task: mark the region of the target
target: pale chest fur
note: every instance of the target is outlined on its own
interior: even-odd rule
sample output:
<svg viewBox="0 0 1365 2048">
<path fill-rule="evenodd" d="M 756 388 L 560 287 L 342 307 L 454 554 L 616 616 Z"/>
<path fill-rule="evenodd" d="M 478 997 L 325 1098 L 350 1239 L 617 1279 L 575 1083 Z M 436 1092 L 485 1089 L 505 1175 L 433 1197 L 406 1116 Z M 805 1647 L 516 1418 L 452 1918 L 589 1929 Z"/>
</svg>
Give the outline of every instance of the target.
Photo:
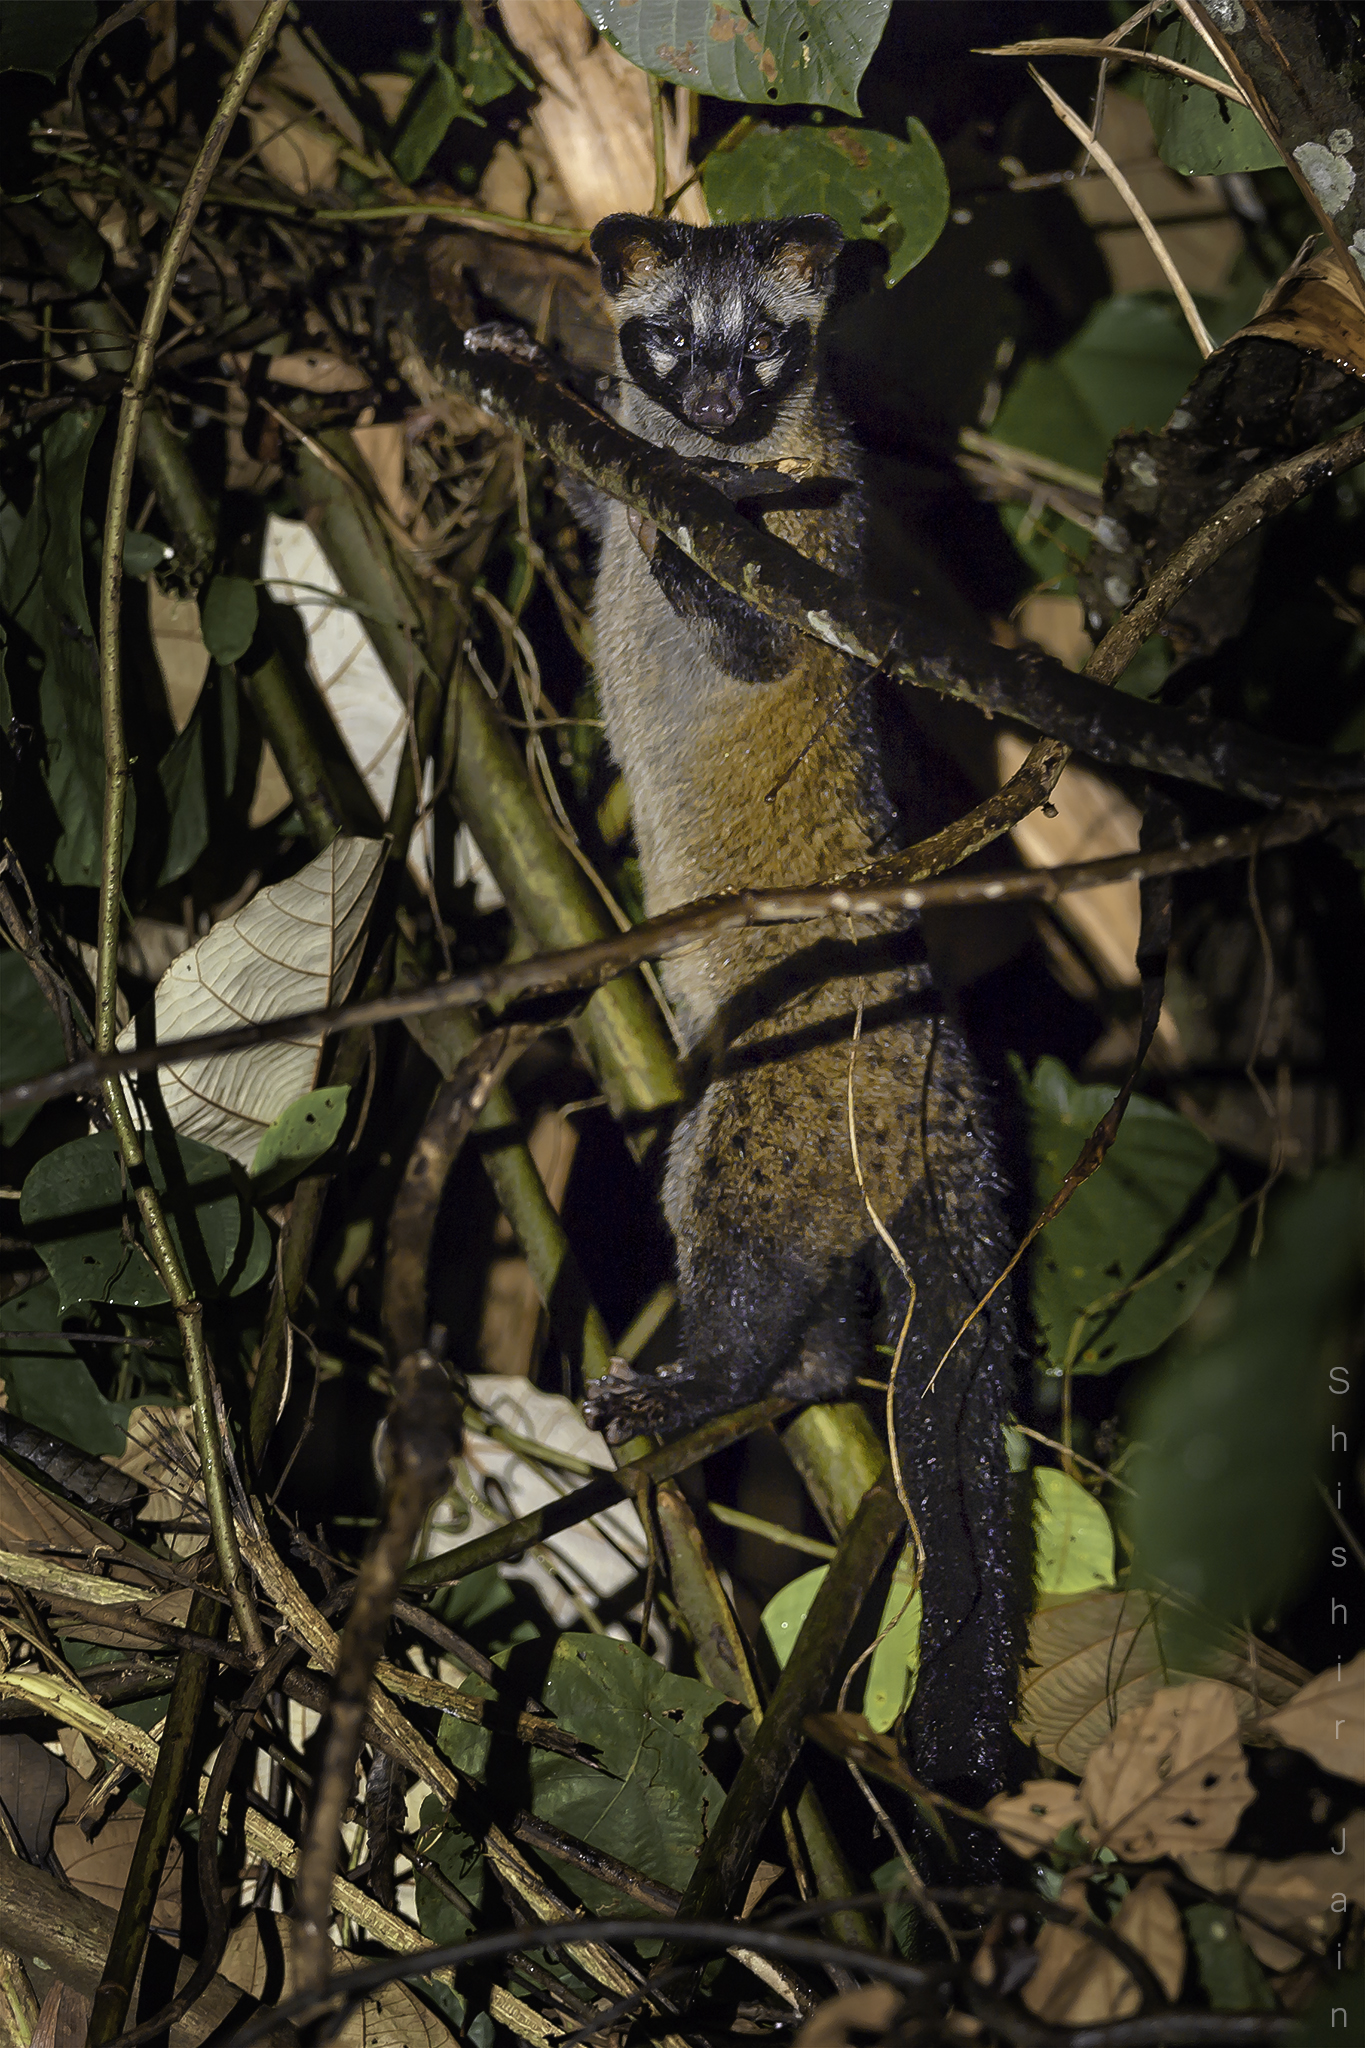
<svg viewBox="0 0 1365 2048">
<path fill-rule="evenodd" d="M 854 681 L 844 660 L 814 641 L 803 641 L 790 671 L 772 683 L 739 682 L 718 667 L 696 625 L 679 617 L 660 590 L 622 507 L 608 507 L 595 606 L 597 684 L 609 743 L 629 789 L 648 908 L 651 916 L 698 898 L 747 886 L 805 885 L 831 880 L 866 863 L 882 845 L 891 820 L 864 708 L 857 700 L 827 723 Z M 695 1045 L 724 1002 L 752 975 L 756 958 L 811 939 L 810 927 L 722 938 L 670 961 L 664 978 L 689 1043 Z M 770 522 L 804 552 L 819 557 L 848 550 L 848 515 L 788 512 Z M 744 453 L 753 464 L 790 452 L 790 430 Z M 636 423 L 626 411 L 625 423 L 660 439 L 656 418 Z M 846 450 L 838 446 L 831 459 L 847 464 Z"/>
</svg>

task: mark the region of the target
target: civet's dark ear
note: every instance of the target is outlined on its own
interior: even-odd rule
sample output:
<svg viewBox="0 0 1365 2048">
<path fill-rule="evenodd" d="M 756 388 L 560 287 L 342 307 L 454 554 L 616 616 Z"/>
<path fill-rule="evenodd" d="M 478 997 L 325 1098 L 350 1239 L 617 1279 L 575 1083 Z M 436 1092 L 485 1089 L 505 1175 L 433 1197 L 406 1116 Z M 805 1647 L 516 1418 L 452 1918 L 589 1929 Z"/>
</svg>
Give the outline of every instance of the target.
<svg viewBox="0 0 1365 2048">
<path fill-rule="evenodd" d="M 774 256 L 775 264 L 786 273 L 793 285 L 823 291 L 831 289 L 835 264 L 846 239 L 837 222 L 827 215 L 809 214 L 786 219 L 773 224 L 777 238 Z"/>
<path fill-rule="evenodd" d="M 590 250 L 599 263 L 604 289 L 613 297 L 626 290 L 647 284 L 657 273 L 681 256 L 687 231 L 677 223 L 638 215 L 616 214 L 601 219 L 590 236 Z"/>
</svg>

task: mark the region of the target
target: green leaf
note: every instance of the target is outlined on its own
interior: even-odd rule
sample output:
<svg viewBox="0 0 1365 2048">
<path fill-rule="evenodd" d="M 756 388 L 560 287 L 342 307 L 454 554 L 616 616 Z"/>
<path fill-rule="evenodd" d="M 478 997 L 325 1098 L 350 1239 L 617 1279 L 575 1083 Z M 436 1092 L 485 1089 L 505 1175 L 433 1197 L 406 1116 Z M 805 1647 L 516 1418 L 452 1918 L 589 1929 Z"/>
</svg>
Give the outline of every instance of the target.
<svg viewBox="0 0 1365 2048">
<path fill-rule="evenodd" d="M 726 222 L 777 217 L 804 212 L 824 212 L 834 217 L 849 237 L 878 239 L 889 252 L 886 285 L 896 284 L 934 245 L 947 219 L 949 194 L 943 163 L 928 132 L 912 116 L 906 142 L 868 128 L 800 126 L 779 130 L 763 125 L 731 148 L 712 152 L 704 174 L 706 196 L 715 220 Z"/>
<path fill-rule="evenodd" d="M 913 1585 L 913 1571 L 904 1560 L 897 1567 L 878 1622 L 878 1642 L 868 1662 L 862 1709 L 875 1731 L 884 1732 L 896 1723 L 912 1695 L 916 1675 L 923 1599 Z M 786 1583 L 762 1610 L 761 1621 L 779 1667 L 785 1667 L 829 1566 L 822 1564 Z"/>
<path fill-rule="evenodd" d="M 911 1564 L 903 1560 L 897 1566 L 879 1624 L 877 1644 L 868 1663 L 862 1711 L 875 1732 L 887 1732 L 896 1724 L 911 1699 L 918 1670 L 923 1604 Z"/>
<path fill-rule="evenodd" d="M 534 81 L 518 63 L 511 52 L 486 22 L 476 22 L 468 11 L 460 10 L 455 29 L 455 67 L 463 81 L 464 98 L 473 106 L 482 106 L 504 96 L 518 85 L 534 90 Z"/>
<path fill-rule="evenodd" d="M 1134 1094 L 1107 1157 L 1037 1240 L 1032 1257 L 1032 1309 L 1045 1346 L 1045 1370 L 1099 1373 L 1154 1351 L 1196 1308 L 1237 1237 L 1236 1193 L 1229 1178 L 1219 1170 L 1219 1151 L 1188 1119 L 1149 1098 Z M 1030 1115 L 1036 1201 L 1040 1208 L 1055 1194 L 1089 1132 L 1113 1103 L 1113 1087 L 1077 1084 L 1059 1061 L 1045 1056 L 1021 1089 Z"/>
<path fill-rule="evenodd" d="M 219 575 L 211 579 L 200 609 L 201 636 L 211 658 L 222 666 L 229 666 L 241 659 L 249 647 L 256 631 L 258 612 L 257 592 L 252 582 L 244 578 Z"/>
<path fill-rule="evenodd" d="M 0 1375 L 5 1380 L 7 1413 L 66 1441 L 92 1456 L 120 1455 L 125 1448 L 127 1419 L 134 1403 L 107 1401 L 75 1348 L 61 1338 L 24 1337 L 24 1332 L 59 1330 L 64 1311 L 54 1284 L 47 1278 L 0 1305 Z"/>
<path fill-rule="evenodd" d="M 1039 1467 L 1035 1474 L 1035 1583 L 1038 1597 L 1073 1595 L 1115 1585 L 1113 1529 L 1103 1507 L 1078 1482 L 1056 1467 Z"/>
<path fill-rule="evenodd" d="M 66 1058 L 61 1027 L 23 956 L 7 949 L 0 958 L 0 1088 L 7 1088 L 61 1066 Z M 8 1111 L 0 1120 L 0 1144 L 13 1145 L 37 1113 L 41 1104 Z"/>
<path fill-rule="evenodd" d="M 596 1750 L 603 1769 L 594 1771 L 569 1758 L 538 1750 L 531 1752 L 532 1810 L 588 1843 L 627 1862 L 656 1880 L 685 1890 L 701 1846 L 724 1797 L 720 1786 L 701 1760 L 706 1720 L 724 1703 L 723 1696 L 699 1682 L 669 1673 L 629 1642 L 575 1633 L 562 1635 L 555 1644 L 544 1691 L 545 1702 L 563 1727 Z M 558 1874 L 590 1908 L 619 1904 L 632 1911 L 605 1883 L 566 1867 Z"/>
<path fill-rule="evenodd" d="M 87 468 L 104 412 L 72 411 L 62 414 L 45 432 L 40 446 L 33 499 L 12 546 L 0 595 L 0 606 L 7 615 L 6 673 L 15 716 L 40 728 L 45 742 L 44 778 L 61 828 L 53 858 L 59 882 L 90 886 L 98 884 L 104 772 L 96 645 L 87 602 L 81 516 Z M 134 828 L 129 818 L 124 845 L 130 851 Z"/>
<path fill-rule="evenodd" d="M 1184 175 L 1218 175 L 1278 168 L 1284 159 L 1253 113 L 1192 82 L 1167 74 L 1144 71 L 1141 86 L 1162 161 Z M 1152 45 L 1155 53 L 1169 57 L 1228 84 L 1230 74 L 1189 23 L 1183 17 L 1163 30 Z"/>
<path fill-rule="evenodd" d="M 168 1300 L 152 1264 L 136 1238 L 136 1208 L 131 1191 L 125 1191 L 117 1141 L 112 1131 L 102 1131 L 60 1146 L 39 1161 L 23 1185 L 20 1215 L 55 1284 L 64 1311 L 84 1302 L 140 1307 Z M 164 1139 L 145 1132 L 143 1140 L 152 1181 L 161 1196 L 172 1235 L 194 1291 L 204 1298 L 232 1288 L 260 1258 L 252 1212 L 244 1198 L 240 1170 L 223 1154 L 188 1139 Z"/>
<path fill-rule="evenodd" d="M 59 7 L 49 0 L 44 5 L 35 0 L 12 0 L 0 8 L 0 70 L 35 71 L 52 79 L 94 28 L 98 14 L 93 0 L 67 0 Z"/>
<path fill-rule="evenodd" d="M 1314 1572 L 1320 1513 L 1317 1481 L 1325 1476 L 1332 1417 L 1349 1387 L 1347 1318 L 1359 1275 L 1363 1184 L 1357 1166 L 1324 1168 L 1304 1184 L 1283 1183 L 1269 1205 L 1265 1239 L 1257 1257 L 1216 1290 L 1163 1362 L 1135 1409 L 1131 1432 L 1138 1447 L 1127 1472 L 1137 1496 L 1124 1515 L 1141 1571 L 1240 1627 L 1273 1617 Z"/>
<path fill-rule="evenodd" d="M 470 112 L 455 73 L 440 57 L 433 57 L 412 87 L 404 103 L 395 140 L 390 151 L 390 159 L 398 176 L 410 185 L 420 176 L 444 139 L 454 120 L 461 117 L 477 122 L 479 118 Z"/>
<path fill-rule="evenodd" d="M 1276 2002 L 1261 1966 L 1241 1936 L 1233 1910 L 1214 1903 L 1198 1903 L 1187 1908 L 1184 1917 L 1201 1983 L 1214 2012 L 1274 2011 Z"/>
<path fill-rule="evenodd" d="M 125 534 L 123 550 L 123 566 L 125 573 L 131 576 L 144 577 L 171 557 L 173 551 L 168 544 L 152 535 L 142 532 L 130 531 Z"/>
<path fill-rule="evenodd" d="M 891 0 L 579 0 L 589 18 L 632 63 L 674 83 L 723 99 L 772 104 L 823 104 L 857 115 L 857 87 L 883 32 Z"/>
<path fill-rule="evenodd" d="M 460 1906 L 419 1871 L 416 1882 L 417 1916 L 422 1933 L 437 1946 L 467 1939 L 473 1928 L 475 1915 L 482 1902 L 487 1861 L 481 1844 L 476 1843 L 433 1793 L 424 1798 L 420 1813 L 423 1851 L 467 1906 Z M 433 1838 L 427 1830 L 436 1830 Z"/>
<path fill-rule="evenodd" d="M 1049 360 L 1027 360 L 1003 400 L 991 429 L 993 436 L 1099 480 L 1115 437 L 1123 431 L 1161 428 L 1200 368 L 1200 357 L 1181 314 L 1168 294 L 1118 294 L 1095 309 L 1078 334 Z M 1089 551 L 1090 534 L 1074 522 L 1052 518 L 1045 532 L 1033 522 L 1030 538 L 1016 538 L 1027 509 L 1019 505 L 1002 507 L 1002 519 L 1038 579 L 1070 576 L 1076 560 L 1084 561 Z"/>
<path fill-rule="evenodd" d="M 1315 1996 L 1301 2017 L 1293 2048 L 1339 2048 L 1339 2044 L 1365 2029 L 1365 1973 L 1359 1969 L 1339 1975 L 1334 1972 L 1322 1982 Z"/>
<path fill-rule="evenodd" d="M 215 824 L 234 788 L 240 749 L 240 686 L 234 668 L 212 664 L 188 721 L 159 762 L 157 772 L 168 815 L 165 848 L 157 884 L 162 887 L 188 873 L 210 842 Z"/>
<path fill-rule="evenodd" d="M 245 1294 L 263 1278 L 270 1266 L 274 1247 L 274 1238 L 267 1219 L 255 1209 L 249 1209 L 250 1235 L 243 1232 L 228 1280 L 228 1292 L 235 1297 Z M 234 1180 L 240 1171 L 233 1164 Z"/>
<path fill-rule="evenodd" d="M 263 1132 L 251 1166 L 252 1198 L 260 1202 L 300 1173 L 330 1149 L 344 1123 L 350 1087 L 343 1085 L 314 1090 L 298 1098 Z"/>
</svg>

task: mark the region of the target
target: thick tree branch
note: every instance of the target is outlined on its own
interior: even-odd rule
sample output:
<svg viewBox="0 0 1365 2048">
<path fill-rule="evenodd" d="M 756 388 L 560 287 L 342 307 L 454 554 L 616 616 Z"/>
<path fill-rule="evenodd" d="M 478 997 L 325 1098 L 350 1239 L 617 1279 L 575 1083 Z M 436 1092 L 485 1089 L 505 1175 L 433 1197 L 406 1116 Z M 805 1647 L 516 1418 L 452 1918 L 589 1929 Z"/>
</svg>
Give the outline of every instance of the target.
<svg viewBox="0 0 1365 2048">
<path fill-rule="evenodd" d="M 425 987 L 327 1009 L 312 1010 L 177 1041 L 90 1057 L 0 1092 L 0 1113 L 95 1087 L 113 1075 L 147 1071 L 303 1034 L 332 1033 L 494 1000 L 502 1003 L 589 990 L 649 958 L 659 958 L 705 938 L 758 925 L 939 907 L 958 907 L 1009 900 L 1054 901 L 1076 890 L 1212 867 L 1316 836 L 1335 822 L 1365 815 L 1365 792 L 1297 806 L 1265 820 L 1172 848 L 1050 868 L 1006 871 L 911 884 L 892 880 L 863 884 L 855 880 L 812 889 L 751 890 L 694 904 L 646 922 L 612 939 L 480 969 Z"/>
<path fill-rule="evenodd" d="M 912 686 L 929 688 L 1017 719 L 1099 761 L 1174 776 L 1272 804 L 1314 793 L 1365 787 L 1365 763 L 1275 741 L 1231 721 L 1207 721 L 1098 687 L 1039 651 L 1006 651 L 946 627 L 921 610 L 906 611 L 869 596 L 739 514 L 721 490 L 697 478 L 693 465 L 636 437 L 599 413 L 546 371 L 502 353 L 467 350 L 441 299 L 442 277 L 416 265 L 380 283 L 381 300 L 426 366 L 447 385 L 526 436 L 558 465 L 641 513 L 721 585 L 768 615 Z M 1324 476 L 1358 458 L 1335 443 L 1318 452 Z"/>
<path fill-rule="evenodd" d="M 1182 11 L 1217 48 L 1230 75 L 1284 157 L 1286 165 L 1327 234 L 1365 308 L 1365 183 L 1358 171 L 1363 109 L 1350 90 L 1353 74 L 1358 78 L 1359 47 L 1352 65 L 1353 10 L 1319 0 L 1248 0 L 1234 7 L 1205 0 L 1178 0 Z"/>
</svg>

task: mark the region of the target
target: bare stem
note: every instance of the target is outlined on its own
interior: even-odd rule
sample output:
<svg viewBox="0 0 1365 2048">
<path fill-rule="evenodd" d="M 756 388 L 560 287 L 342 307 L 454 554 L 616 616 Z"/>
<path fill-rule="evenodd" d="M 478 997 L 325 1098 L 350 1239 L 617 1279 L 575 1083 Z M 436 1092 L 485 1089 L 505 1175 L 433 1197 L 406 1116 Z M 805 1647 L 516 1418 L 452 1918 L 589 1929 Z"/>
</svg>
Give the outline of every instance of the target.
<svg viewBox="0 0 1365 2048">
<path fill-rule="evenodd" d="M 658 77 L 651 74 L 648 78 L 654 161 L 654 191 L 651 211 L 653 217 L 660 218 L 665 214 L 667 199 L 666 137 L 662 83 Z"/>
<path fill-rule="evenodd" d="M 156 348 L 195 218 L 249 86 L 283 16 L 289 0 L 268 0 L 237 64 L 188 181 L 153 279 L 120 409 L 107 505 L 99 598 L 99 674 L 106 781 L 103 822 L 96 987 L 96 1044 L 99 1055 L 111 1054 L 117 1030 L 117 959 L 129 767 L 121 697 L 120 628 L 122 557 L 140 429 L 152 385 Z M 122 1083 L 110 1078 L 103 1095 L 136 1197 L 154 1264 L 178 1316 L 218 1564 L 245 1646 L 255 1657 L 264 1653 L 264 1639 L 241 1560 L 228 1492 L 212 1367 L 204 1337 L 202 1316 L 146 1165 L 139 1136 Z"/>
</svg>

